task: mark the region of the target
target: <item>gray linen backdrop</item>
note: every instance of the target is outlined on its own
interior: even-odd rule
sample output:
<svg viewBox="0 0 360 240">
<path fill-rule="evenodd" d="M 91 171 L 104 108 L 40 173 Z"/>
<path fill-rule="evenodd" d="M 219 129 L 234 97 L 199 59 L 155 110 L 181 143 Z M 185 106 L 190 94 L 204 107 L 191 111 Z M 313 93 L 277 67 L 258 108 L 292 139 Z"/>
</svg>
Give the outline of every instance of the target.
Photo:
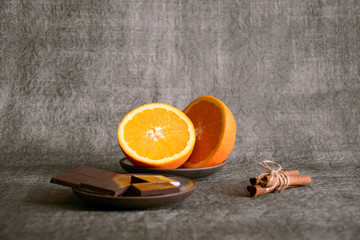
<svg viewBox="0 0 360 240">
<path fill-rule="evenodd" d="M 291 239 L 356 239 L 360 233 L 360 193 L 359 189 L 360 133 L 360 2 L 355 0 L 278 0 L 168 1 L 124 0 L 92 1 L 36 0 L 32 1 L 2 0 L 0 4 L 0 173 L 0 239 Z M 198 188 L 189 198 L 172 206 L 142 211 L 117 211 L 89 206 L 74 196 L 71 189 L 48 183 L 52 176 L 82 164 L 122 173 L 118 160 L 124 156 L 117 143 L 116 129 L 123 116 L 133 108 L 149 102 L 164 102 L 182 109 L 194 99 L 203 95 L 212 95 L 222 100 L 233 112 L 237 125 L 236 143 L 224 169 L 212 176 L 197 180 Z M 246 187 L 249 177 L 257 175 L 264 171 L 256 163 L 266 159 L 274 160 L 287 169 L 297 169 L 313 178 L 312 185 L 254 198 L 247 197 Z"/>
</svg>

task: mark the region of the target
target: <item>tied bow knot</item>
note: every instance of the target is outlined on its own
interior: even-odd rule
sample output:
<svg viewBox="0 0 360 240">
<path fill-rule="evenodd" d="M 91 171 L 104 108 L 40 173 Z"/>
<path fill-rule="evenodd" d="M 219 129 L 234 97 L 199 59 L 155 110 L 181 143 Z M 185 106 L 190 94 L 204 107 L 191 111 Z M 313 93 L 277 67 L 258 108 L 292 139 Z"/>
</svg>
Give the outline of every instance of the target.
<svg viewBox="0 0 360 240">
<path fill-rule="evenodd" d="M 266 185 L 266 186 L 270 183 L 272 183 L 272 185 L 265 189 L 268 191 L 274 189 L 274 192 L 280 192 L 286 189 L 289 185 L 289 178 L 287 174 L 280 170 L 282 170 L 282 166 L 270 160 L 266 160 L 262 162 L 259 162 L 259 165 L 268 170 L 266 172 L 262 174 L 258 177 L 259 180 L 261 185 Z M 273 169 L 267 164 L 270 163 L 277 166 L 277 169 Z"/>
</svg>

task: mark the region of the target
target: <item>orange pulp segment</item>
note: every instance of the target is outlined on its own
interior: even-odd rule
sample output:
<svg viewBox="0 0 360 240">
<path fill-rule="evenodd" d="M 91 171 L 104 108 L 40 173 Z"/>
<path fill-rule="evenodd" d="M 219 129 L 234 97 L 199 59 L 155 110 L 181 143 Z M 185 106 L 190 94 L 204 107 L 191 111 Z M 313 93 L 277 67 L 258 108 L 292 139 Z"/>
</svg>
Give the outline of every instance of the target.
<svg viewBox="0 0 360 240">
<path fill-rule="evenodd" d="M 139 166 L 153 168 L 165 168 L 172 169 L 181 166 L 188 158 L 191 154 L 195 143 L 195 130 L 192 122 L 182 111 L 170 105 L 163 103 L 149 103 L 136 108 L 127 114 L 119 124 L 117 135 L 120 147 L 126 156 L 134 165 Z"/>
</svg>

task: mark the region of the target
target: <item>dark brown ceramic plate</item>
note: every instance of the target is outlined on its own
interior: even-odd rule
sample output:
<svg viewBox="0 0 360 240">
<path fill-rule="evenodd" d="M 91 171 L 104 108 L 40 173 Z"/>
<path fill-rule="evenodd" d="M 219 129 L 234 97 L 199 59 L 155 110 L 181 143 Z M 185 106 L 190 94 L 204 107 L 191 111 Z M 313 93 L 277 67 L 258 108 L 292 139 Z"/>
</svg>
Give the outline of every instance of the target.
<svg viewBox="0 0 360 240">
<path fill-rule="evenodd" d="M 73 191 L 77 197 L 84 201 L 104 206 L 113 207 L 121 209 L 141 209 L 161 207 L 176 203 L 184 199 L 190 195 L 194 191 L 196 187 L 196 183 L 192 180 L 184 177 L 175 176 L 166 174 L 161 174 L 180 182 L 181 185 L 179 193 L 175 193 L 155 196 L 123 196 L 115 197 L 107 195 L 101 195 L 93 193 L 87 192 L 77 188 L 73 188 Z"/>
<path fill-rule="evenodd" d="M 226 163 L 225 161 L 222 163 L 218 165 L 209 167 L 199 168 L 180 168 L 182 167 L 175 169 L 165 169 L 147 168 L 134 166 L 128 159 L 124 158 L 120 159 L 120 164 L 127 172 L 132 173 L 144 173 L 165 174 L 171 174 L 173 175 L 185 177 L 193 179 L 199 178 L 206 177 L 215 173 L 222 169 L 225 165 Z"/>
</svg>

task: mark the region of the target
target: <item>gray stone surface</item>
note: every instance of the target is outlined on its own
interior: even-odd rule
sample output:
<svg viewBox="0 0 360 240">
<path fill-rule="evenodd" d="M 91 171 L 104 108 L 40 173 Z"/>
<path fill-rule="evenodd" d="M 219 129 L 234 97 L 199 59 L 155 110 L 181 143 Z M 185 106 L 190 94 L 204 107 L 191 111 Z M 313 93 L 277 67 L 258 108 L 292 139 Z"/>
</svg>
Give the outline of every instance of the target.
<svg viewBox="0 0 360 240">
<path fill-rule="evenodd" d="M 111 0 L 107 1 L 28 1 L 0 0 L 0 165 L 0 239 L 357 239 L 360 232 L 360 193 L 359 189 L 360 133 L 360 21 L 360 3 L 355 0 L 331 1 L 300 1 L 294 0 L 264 1 L 140 1 Z M 222 171 L 210 177 L 198 180 L 198 189 L 187 200 L 169 207 L 143 211 L 115 211 L 88 206 L 75 197 L 69 189 L 49 183 L 50 178 L 58 173 L 83 164 L 112 171 L 123 172 L 117 161 L 123 156 L 116 139 L 116 129 L 123 116 L 134 107 L 150 102 L 165 102 L 182 109 L 192 100 L 203 95 L 213 95 L 225 102 L 233 112 L 237 123 L 237 137 L 235 147 Z M 271 158 L 290 170 L 296 168 L 313 178 L 312 185 L 252 199 L 248 197 L 245 189 L 249 177 L 262 173 L 256 162 Z"/>
</svg>

